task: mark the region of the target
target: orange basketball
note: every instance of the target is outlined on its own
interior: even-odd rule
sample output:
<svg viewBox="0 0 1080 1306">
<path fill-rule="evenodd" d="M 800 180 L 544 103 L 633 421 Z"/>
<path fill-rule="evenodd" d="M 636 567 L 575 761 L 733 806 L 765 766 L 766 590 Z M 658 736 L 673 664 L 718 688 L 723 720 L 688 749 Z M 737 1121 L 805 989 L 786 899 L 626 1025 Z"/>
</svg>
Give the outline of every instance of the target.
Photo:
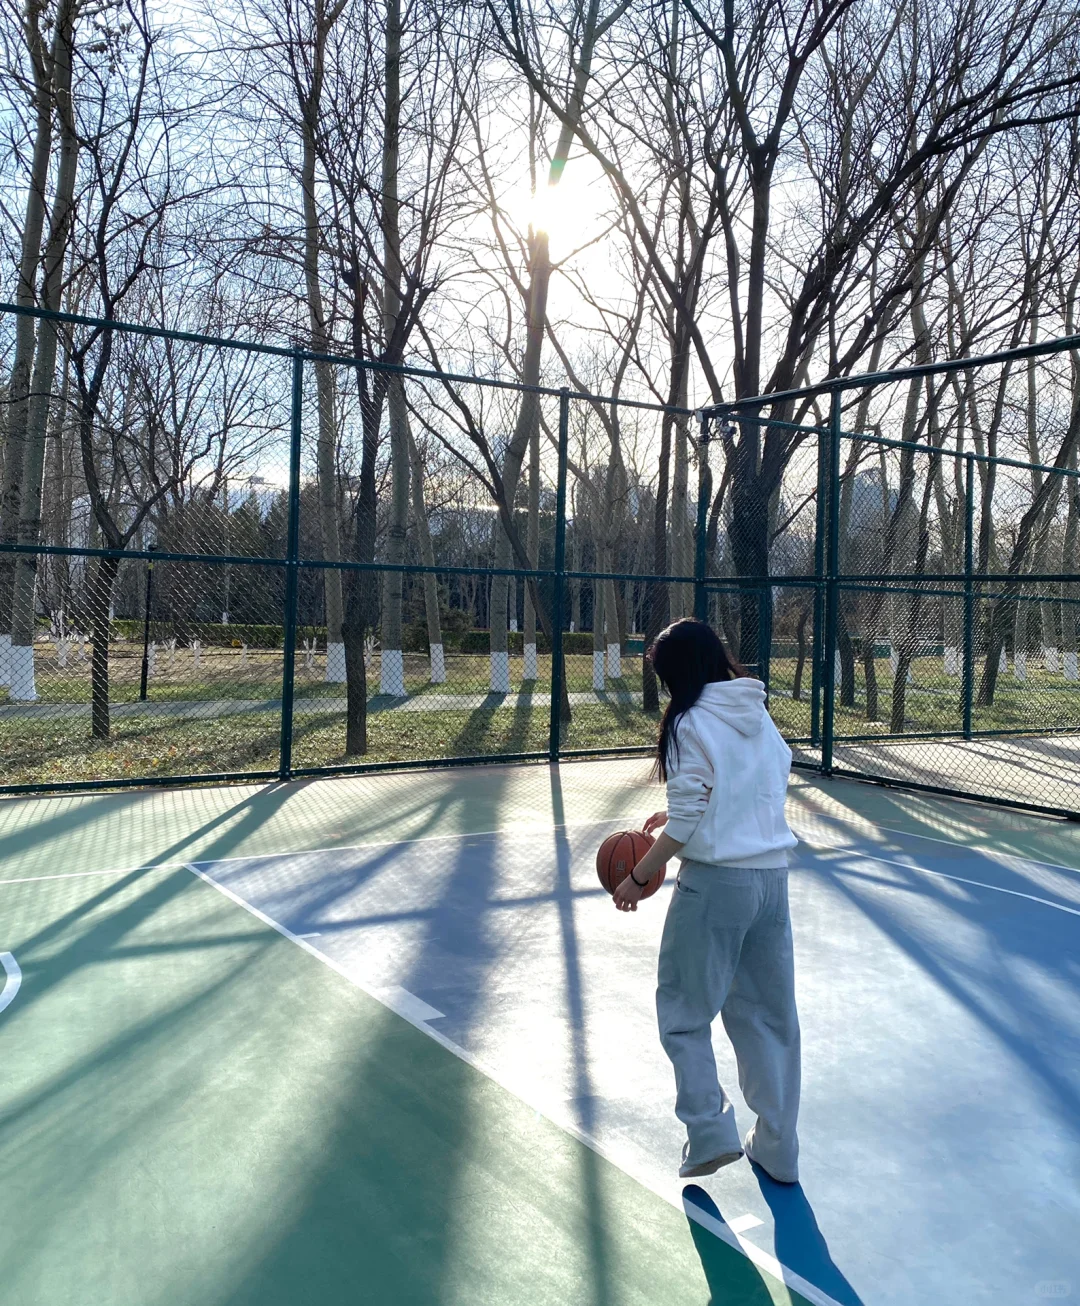
<svg viewBox="0 0 1080 1306">
<path fill-rule="evenodd" d="M 596 866 L 600 882 L 609 894 L 613 894 L 619 883 L 628 875 L 654 843 L 653 837 L 639 830 L 614 832 L 604 840 L 597 853 Z M 654 877 L 650 879 L 641 896 L 647 898 L 656 892 L 665 880 L 666 867 L 661 867 Z"/>
</svg>

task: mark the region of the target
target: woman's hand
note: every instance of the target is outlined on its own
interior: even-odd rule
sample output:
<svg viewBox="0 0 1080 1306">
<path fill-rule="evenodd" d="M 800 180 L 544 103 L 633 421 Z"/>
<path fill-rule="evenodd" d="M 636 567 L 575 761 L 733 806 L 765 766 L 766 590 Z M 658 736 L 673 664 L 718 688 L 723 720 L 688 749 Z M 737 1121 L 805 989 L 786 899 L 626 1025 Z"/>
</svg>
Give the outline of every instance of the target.
<svg viewBox="0 0 1080 1306">
<path fill-rule="evenodd" d="M 668 817 L 666 810 L 654 812 L 644 823 L 643 828 L 644 833 L 651 835 L 654 831 L 666 824 Z"/>
<path fill-rule="evenodd" d="M 634 866 L 633 871 L 620 882 L 612 896 L 616 907 L 620 911 L 636 911 L 637 905 L 650 881 L 683 847 L 682 843 L 674 840 L 662 831 L 640 861 Z M 657 813 L 651 820 L 662 818 L 661 825 L 666 819 L 666 813 Z"/>
<path fill-rule="evenodd" d="M 621 911 L 636 911 L 638 903 L 648 882 L 639 886 L 634 881 L 631 875 L 627 875 L 616 887 L 613 897 L 616 908 Z"/>
</svg>

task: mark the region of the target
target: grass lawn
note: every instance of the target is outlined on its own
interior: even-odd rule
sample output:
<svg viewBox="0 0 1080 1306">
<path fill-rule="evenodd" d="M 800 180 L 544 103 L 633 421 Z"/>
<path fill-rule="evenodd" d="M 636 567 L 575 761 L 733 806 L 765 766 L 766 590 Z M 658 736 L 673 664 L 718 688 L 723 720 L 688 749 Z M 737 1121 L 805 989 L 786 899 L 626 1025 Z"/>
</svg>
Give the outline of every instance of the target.
<svg viewBox="0 0 1080 1306">
<path fill-rule="evenodd" d="M 276 769 L 279 762 L 280 714 L 270 708 L 197 721 L 165 717 L 114 717 L 110 739 L 92 740 L 89 717 L 0 717 L 0 772 L 7 784 L 36 783 Z M 381 699 L 369 719 L 369 749 L 364 762 L 405 761 L 543 751 L 548 747 L 549 709 L 547 701 L 433 707 L 431 711 L 387 709 Z M 172 667 L 161 655 L 150 685 L 149 702 L 254 700 L 272 702 L 280 698 L 281 652 L 204 649 L 197 668 L 190 650 L 177 651 Z M 1011 671 L 1000 677 L 993 707 L 974 709 L 974 729 L 1039 731 L 1080 725 L 1080 686 L 1032 665 L 1025 683 L 1017 683 Z M 657 719 L 623 697 L 640 693 L 639 661 L 625 658 L 625 677 L 608 681 L 606 702 L 574 705 L 572 722 L 563 734 L 564 750 L 650 745 L 655 739 Z M 321 712 L 312 700 L 344 698 L 345 686 L 325 683 L 321 658 L 308 665 L 302 652 L 298 655 L 296 695 L 305 705 L 295 718 L 293 754 L 296 767 L 332 767 L 361 760 L 344 754 L 344 715 L 336 703 Z M 960 678 L 945 676 L 940 659 L 917 660 L 906 696 L 905 732 L 955 731 L 961 728 Z M 430 686 L 426 656 L 408 653 L 405 660 L 406 685 L 414 706 L 430 695 L 488 695 L 487 655 L 449 655 L 445 685 Z M 90 703 L 89 663 L 69 652 L 67 667 L 58 667 L 52 646 L 43 646 L 36 662 L 41 705 Z M 772 712 L 785 737 L 796 739 L 810 736 L 809 674 L 805 673 L 801 700 L 792 699 L 794 662 L 778 658 L 772 665 Z M 878 661 L 879 720 L 866 721 L 862 668 L 859 667 L 854 706 L 836 705 L 836 735 L 887 735 L 893 685 L 888 658 Z M 113 703 L 136 701 L 142 649 L 120 645 L 109 658 Z M 586 654 L 567 657 L 567 685 L 572 694 L 592 691 L 592 657 Z M 539 696 L 549 693 L 550 659 L 541 658 L 541 678 L 531 686 Z M 511 657 L 511 684 L 521 687 L 522 659 Z M 378 694 L 378 660 L 369 670 L 369 692 Z"/>
</svg>

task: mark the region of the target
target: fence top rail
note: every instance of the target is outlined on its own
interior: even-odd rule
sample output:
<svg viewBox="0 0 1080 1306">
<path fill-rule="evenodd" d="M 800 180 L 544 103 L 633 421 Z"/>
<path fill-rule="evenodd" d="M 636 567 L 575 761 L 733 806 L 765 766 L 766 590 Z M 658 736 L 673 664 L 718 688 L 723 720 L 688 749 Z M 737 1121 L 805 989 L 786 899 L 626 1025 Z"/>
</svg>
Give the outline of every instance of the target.
<svg viewBox="0 0 1080 1306">
<path fill-rule="evenodd" d="M 1032 463 L 997 455 L 980 454 L 973 450 L 954 449 L 923 443 L 882 436 L 872 432 L 857 432 L 840 430 L 840 439 L 900 450 L 909 450 L 924 455 L 966 460 L 991 465 L 1065 476 L 1080 477 L 1080 470 L 1048 464 Z M 827 427 L 739 415 L 731 421 L 745 422 L 750 421 L 762 426 L 771 426 L 824 436 L 830 433 Z M 702 410 L 706 422 L 716 414 L 711 410 Z M 712 443 L 712 439 L 702 436 L 702 443 Z M 843 471 L 840 476 L 843 480 L 850 473 Z"/>
<path fill-rule="evenodd" d="M 1080 469 L 1037 463 L 1031 463 L 996 455 L 980 454 L 972 450 L 951 449 L 918 442 L 899 440 L 870 433 L 858 433 L 841 431 L 841 438 L 896 449 L 906 449 L 926 455 L 969 460 L 995 466 L 1009 467 L 1021 470 L 1076 477 L 1080 477 Z M 808 431 L 820 431 L 822 428 L 806 427 Z M 847 476 L 847 472 L 842 472 L 841 477 Z"/>
<path fill-rule="evenodd" d="M 826 425 L 794 422 L 783 419 L 766 418 L 752 413 L 739 412 L 736 416 L 731 417 L 732 422 L 751 423 L 761 426 L 774 427 L 811 434 L 815 433 L 828 434 L 831 429 Z M 710 419 L 720 419 L 726 415 L 717 408 L 706 408 L 699 411 L 703 422 L 702 440 L 706 441 L 714 438 L 708 434 L 708 423 Z"/>
<path fill-rule="evenodd" d="M 703 416 L 723 417 L 731 414 L 797 400 L 875 387 L 900 381 L 927 377 L 1012 362 L 1051 356 L 1072 350 L 1080 350 L 1080 335 L 1073 335 L 982 355 L 841 377 L 831 378 L 812 385 L 718 403 L 701 409 Z"/>
<path fill-rule="evenodd" d="M 298 346 L 276 345 L 136 324 L 0 301 L 0 313 L 27 316 L 103 330 L 114 330 L 132 334 L 264 355 L 361 368 L 365 370 L 443 382 L 450 382 L 580 401 L 693 417 L 697 410 L 689 408 L 615 396 L 599 395 L 567 388 L 526 384 L 522 382 L 385 362 L 305 349 Z"/>
</svg>

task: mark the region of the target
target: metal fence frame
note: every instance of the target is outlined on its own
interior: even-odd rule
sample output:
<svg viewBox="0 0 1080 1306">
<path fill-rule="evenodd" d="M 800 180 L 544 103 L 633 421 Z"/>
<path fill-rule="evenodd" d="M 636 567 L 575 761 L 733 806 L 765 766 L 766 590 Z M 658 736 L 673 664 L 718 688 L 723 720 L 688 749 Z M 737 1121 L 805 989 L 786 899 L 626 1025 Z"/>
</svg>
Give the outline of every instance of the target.
<svg viewBox="0 0 1080 1306">
<path fill-rule="evenodd" d="M 811 735 L 790 741 L 820 749 L 820 763 L 796 761 L 795 765 L 826 777 L 836 775 L 1080 820 L 1080 799 L 1075 810 L 875 775 L 834 765 L 836 742 L 992 737 L 1080 732 L 1080 725 L 1032 730 L 975 730 L 972 726 L 976 586 L 1016 583 L 1018 575 L 974 572 L 975 463 L 1078 477 L 1077 471 L 842 430 L 842 396 L 847 392 L 946 373 L 1032 359 L 1080 349 L 1080 335 L 975 357 L 828 380 L 817 385 L 718 404 L 699 410 L 477 376 L 384 363 L 304 349 L 183 332 L 0 302 L 0 315 L 15 315 L 289 359 L 291 371 L 287 545 L 285 557 L 276 557 L 0 543 L 0 553 L 120 558 L 134 560 L 284 568 L 285 578 L 281 728 L 277 769 L 0 785 L 0 795 L 252 781 L 286 781 L 296 777 L 568 759 L 645 753 L 642 747 L 575 749 L 562 747 L 559 705 L 565 670 L 563 641 L 567 582 L 573 579 L 692 584 L 696 616 L 707 616 L 709 593 L 723 590 L 738 593 L 780 585 L 813 589 L 814 619 L 811 664 Z M 551 701 L 547 749 L 532 752 L 309 767 L 292 765 L 298 584 L 301 567 L 356 571 L 504 576 L 553 582 Z M 323 561 L 301 557 L 299 548 L 302 424 L 305 365 L 322 363 L 559 398 L 554 566 L 533 569 Z M 573 399 L 697 418 L 698 492 L 694 569 L 691 576 L 567 570 L 566 564 L 566 500 L 570 403 Z M 835 728 L 835 658 L 841 589 L 881 589 L 885 583 L 890 591 L 963 598 L 962 723 L 961 730 L 837 736 Z M 743 421 L 791 428 L 817 438 L 817 471 L 814 574 L 709 577 L 706 528 L 711 486 L 709 451 L 717 424 Z M 964 563 L 962 573 L 841 573 L 839 561 L 840 448 L 845 439 L 928 455 L 961 458 L 964 463 Z M 757 416 L 763 409 L 821 397 L 829 397 L 828 424 L 804 424 Z M 1024 574 L 1025 582 L 1080 583 L 1080 573 Z M 771 645 L 771 628 L 763 637 Z"/>
</svg>

